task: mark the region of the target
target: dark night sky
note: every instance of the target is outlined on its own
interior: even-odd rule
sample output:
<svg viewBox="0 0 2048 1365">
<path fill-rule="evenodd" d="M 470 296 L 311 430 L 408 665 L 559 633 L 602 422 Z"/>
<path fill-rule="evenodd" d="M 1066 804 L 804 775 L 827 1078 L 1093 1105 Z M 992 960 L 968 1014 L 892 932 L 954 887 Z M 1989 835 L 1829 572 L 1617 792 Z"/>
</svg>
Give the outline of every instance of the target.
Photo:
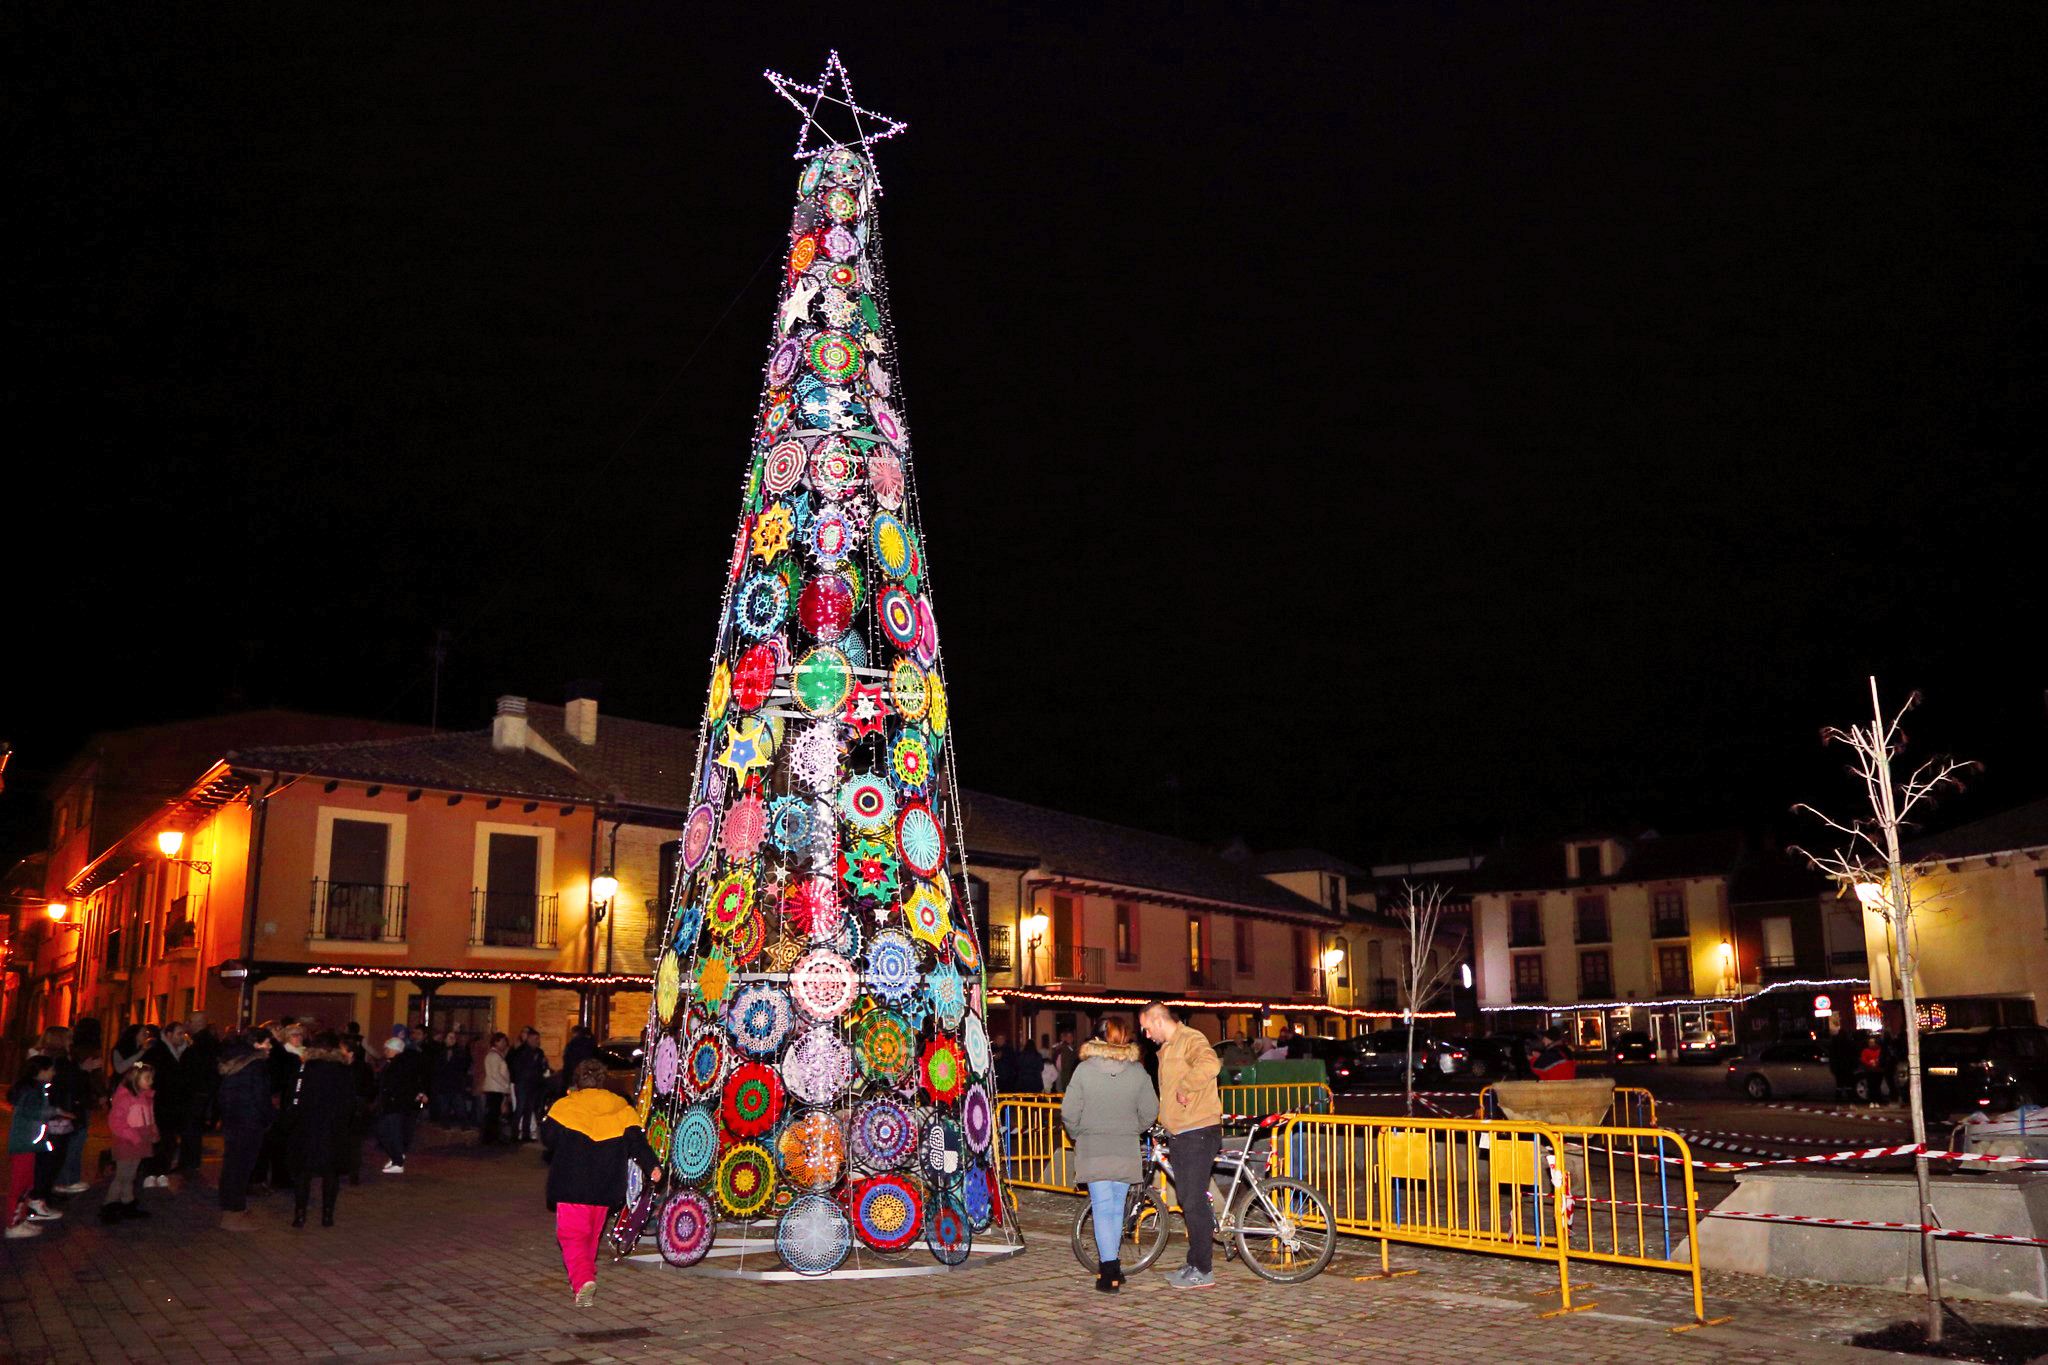
<svg viewBox="0 0 2048 1365">
<path fill-rule="evenodd" d="M 270 702 L 423 722 L 433 629 L 452 632 L 443 723 L 479 725 L 500 691 L 557 700 L 567 679 L 600 677 L 610 711 L 693 725 L 717 606 L 795 176 L 795 118 L 757 74 L 766 65 L 809 79 L 836 43 L 864 101 L 913 125 L 881 150 L 890 279 L 967 784 L 1199 837 L 1321 844 L 1354 857 L 1598 823 L 1785 828 L 1792 800 L 1849 801 L 1817 727 L 1859 718 L 1865 672 L 1927 696 L 1914 739 L 1987 762 L 1959 815 L 2048 792 L 2040 516 L 2048 13 L 2037 6 L 1208 6 L 1196 19 L 1133 6 L 860 7 L 721 26 L 705 5 L 9 7 L 8 365 L 10 626 L 0 732 L 21 750 L 0 808 L 0 836 L 40 829 L 39 783 L 89 730 Z"/>
</svg>

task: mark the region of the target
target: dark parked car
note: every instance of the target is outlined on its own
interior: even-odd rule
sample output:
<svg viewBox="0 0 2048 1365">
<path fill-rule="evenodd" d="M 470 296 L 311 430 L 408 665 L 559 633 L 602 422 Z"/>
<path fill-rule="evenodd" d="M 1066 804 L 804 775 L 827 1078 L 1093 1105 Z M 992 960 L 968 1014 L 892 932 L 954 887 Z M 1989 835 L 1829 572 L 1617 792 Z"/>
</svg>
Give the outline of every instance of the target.
<svg viewBox="0 0 2048 1365">
<path fill-rule="evenodd" d="M 1352 1090 L 1402 1086 L 1409 1039 L 1405 1031 L 1387 1030 L 1349 1040 L 1349 1059 L 1332 1066 L 1332 1087 Z M 1414 1047 L 1415 1075 L 1426 1075 L 1431 1065 L 1432 1041 L 1418 1027 Z"/>
<path fill-rule="evenodd" d="M 1731 1038 L 1723 1038 L 1710 1031 L 1687 1032 L 1680 1041 L 1677 1059 L 1680 1064 L 1704 1064 L 1741 1056 L 1741 1046 Z"/>
<path fill-rule="evenodd" d="M 1921 1045 L 1925 1107 L 1929 1115 L 1952 1115 L 1976 1111 L 2003 1112 L 2025 1103 L 2048 1104 L 2048 1028 L 2001 1026 L 1939 1030 L 1922 1035 Z"/>
<path fill-rule="evenodd" d="M 1617 1063 L 1653 1062 L 1658 1059 L 1654 1041 L 1648 1033 L 1639 1030 L 1617 1034 L 1612 1049 L 1612 1060 Z"/>
<path fill-rule="evenodd" d="M 1430 1060 L 1433 1069 L 1441 1075 L 1467 1075 L 1480 1080 L 1513 1078 L 1526 1072 L 1526 1059 L 1520 1038 L 1500 1036 L 1465 1036 L 1433 1042 Z"/>
</svg>

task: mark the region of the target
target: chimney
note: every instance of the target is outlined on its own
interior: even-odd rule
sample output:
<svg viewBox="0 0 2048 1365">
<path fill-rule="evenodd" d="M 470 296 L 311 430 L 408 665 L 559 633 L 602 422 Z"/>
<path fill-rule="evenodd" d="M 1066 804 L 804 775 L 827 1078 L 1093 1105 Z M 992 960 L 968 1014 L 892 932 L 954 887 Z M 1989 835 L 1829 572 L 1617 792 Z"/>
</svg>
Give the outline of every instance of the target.
<svg viewBox="0 0 2048 1365">
<path fill-rule="evenodd" d="M 599 710 L 598 685 L 587 680 L 570 684 L 566 690 L 567 698 L 564 709 L 564 728 L 571 739 L 585 746 L 594 746 L 596 742 Z"/>
<path fill-rule="evenodd" d="M 520 696 L 501 696 L 497 701 L 491 736 L 492 748 L 497 751 L 518 751 L 526 748 L 528 735 L 527 699 Z"/>
</svg>

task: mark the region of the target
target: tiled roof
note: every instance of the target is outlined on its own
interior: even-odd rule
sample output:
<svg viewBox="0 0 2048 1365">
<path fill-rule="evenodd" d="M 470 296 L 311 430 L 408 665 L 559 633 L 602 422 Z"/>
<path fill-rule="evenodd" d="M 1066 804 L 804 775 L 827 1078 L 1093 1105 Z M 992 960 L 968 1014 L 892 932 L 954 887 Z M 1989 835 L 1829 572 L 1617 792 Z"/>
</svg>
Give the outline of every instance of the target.
<svg viewBox="0 0 2048 1365">
<path fill-rule="evenodd" d="M 621 803 L 682 814 L 688 811 L 692 794 L 697 741 L 696 730 L 599 714 L 595 745 L 584 745 L 569 735 L 565 727 L 563 707 L 528 701 L 528 725 L 572 763 L 584 778 L 603 787 Z"/>
<path fill-rule="evenodd" d="M 2043 799 L 1965 824 L 1945 832 L 1909 842 L 1902 849 L 1903 856 L 1912 861 L 1953 859 L 2048 846 L 2048 799 Z"/>
<path fill-rule="evenodd" d="M 465 731 L 356 742 L 240 749 L 227 756 L 236 768 L 295 772 L 398 786 L 571 802 L 594 802 L 612 795 L 605 787 L 531 749 L 504 751 L 493 749 L 489 731 Z"/>
<path fill-rule="evenodd" d="M 1480 868 L 1457 879 L 1463 887 L 1475 893 L 1517 890 L 1558 890 L 1733 874 L 1741 860 L 1743 837 L 1734 831 L 1690 835 L 1648 837 L 1619 841 L 1625 860 L 1615 876 L 1577 879 L 1566 876 L 1568 845 L 1588 840 L 1556 841 L 1510 848 L 1488 856 Z"/>
<path fill-rule="evenodd" d="M 1022 859 L 1037 858 L 1045 871 L 1063 876 L 1326 920 L 1335 919 L 1324 907 L 1276 885 L 1202 845 L 1169 836 L 1124 827 L 973 791 L 962 791 L 968 857 L 971 864 L 977 852 Z"/>
</svg>

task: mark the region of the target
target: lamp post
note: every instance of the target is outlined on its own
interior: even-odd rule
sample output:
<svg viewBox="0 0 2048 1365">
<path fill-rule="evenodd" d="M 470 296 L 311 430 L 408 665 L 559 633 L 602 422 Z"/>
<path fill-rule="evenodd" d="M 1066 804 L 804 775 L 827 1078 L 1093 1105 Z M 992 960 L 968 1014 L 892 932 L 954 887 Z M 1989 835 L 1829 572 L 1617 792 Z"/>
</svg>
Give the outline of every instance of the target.
<svg viewBox="0 0 2048 1365">
<path fill-rule="evenodd" d="M 1037 961 L 1039 952 L 1049 926 L 1049 918 L 1045 913 L 1033 911 L 1020 922 L 1020 932 L 1026 944 L 1026 985 L 1037 984 L 1039 979 Z"/>
<path fill-rule="evenodd" d="M 593 924 L 605 925 L 605 973 L 610 975 L 613 964 L 613 948 L 612 907 L 619 890 L 619 882 L 611 870 L 607 870 L 591 880 L 589 891 Z M 600 1036 L 609 1035 L 609 990 L 601 994 L 603 1019 L 593 1021 L 601 1026 Z"/>
</svg>

